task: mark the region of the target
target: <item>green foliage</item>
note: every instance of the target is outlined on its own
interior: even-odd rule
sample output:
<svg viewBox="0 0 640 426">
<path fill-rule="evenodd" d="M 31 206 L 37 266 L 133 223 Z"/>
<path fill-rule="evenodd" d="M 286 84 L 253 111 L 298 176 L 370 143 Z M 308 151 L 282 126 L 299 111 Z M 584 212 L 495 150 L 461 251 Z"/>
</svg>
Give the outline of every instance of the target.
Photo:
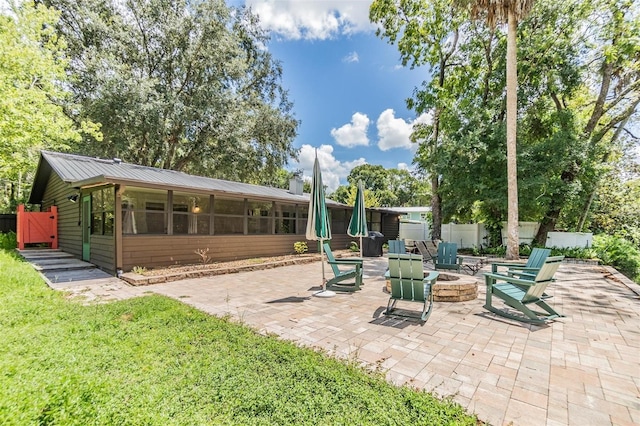
<svg viewBox="0 0 640 426">
<path fill-rule="evenodd" d="M 4 233 L 0 233 L 0 249 L 8 250 L 12 250 L 16 248 L 17 246 L 17 238 L 16 233 L 11 231 L 12 232 Z"/>
<path fill-rule="evenodd" d="M 621 237 L 603 234 L 598 235 L 594 235 L 593 242 L 593 249 L 597 252 L 598 256 L 604 264 L 611 265 L 628 277 L 636 282 L 640 283 L 640 249 L 627 240 Z"/>
<path fill-rule="evenodd" d="M 347 178 L 349 185 L 341 185 L 328 197 L 334 200 L 352 206 L 355 198 L 358 181 L 362 180 L 365 190 L 365 207 L 392 206 L 419 206 L 427 204 L 430 196 L 427 183 L 405 170 L 393 169 L 385 169 L 379 165 L 364 164 L 353 168 Z"/>
<path fill-rule="evenodd" d="M 308 246 L 306 242 L 302 241 L 299 241 L 294 243 L 294 251 L 298 254 L 300 255 L 306 253 L 308 250 Z"/>
<path fill-rule="evenodd" d="M 50 290 L 31 266 L 0 250 L 0 326 L 3 342 L 0 348 L 0 414 L 4 424 L 155 424 L 263 424 L 440 424 L 477 425 L 477 419 L 467 415 L 461 407 L 448 400 L 440 401 L 430 394 L 388 384 L 381 374 L 367 373 L 353 363 L 346 363 L 272 336 L 265 337 L 248 327 L 201 312 L 180 302 L 156 295 L 111 303 L 86 306 L 67 299 L 63 293 Z"/>
<path fill-rule="evenodd" d="M 136 0 L 126 2 L 94 0 L 80 1 L 48 0 L 62 12 L 58 28 L 69 44 L 71 86 L 79 117 L 101 122 L 104 140 L 101 144 L 87 138 L 83 153 L 109 157 L 116 156 L 133 163 L 246 182 L 276 181 L 280 168 L 297 153 L 292 144 L 298 124 L 293 115 L 291 102 L 281 84 L 282 67 L 265 47 L 270 39 L 250 9 L 228 7 L 223 0 L 194 1 Z"/>
<path fill-rule="evenodd" d="M 519 220 L 542 221 L 541 232 L 552 230 L 559 223 L 566 229 L 576 229 L 594 190 L 611 178 L 610 170 L 621 171 L 620 165 L 633 142 L 621 128 L 633 122 L 640 96 L 637 86 L 640 76 L 637 35 L 640 30 L 640 3 L 627 1 L 599 2 L 576 0 L 564 2 L 537 0 L 528 18 L 520 20 L 518 27 L 518 162 Z M 504 27 L 490 27 L 481 22 L 469 22 L 467 11 L 453 12 L 452 1 L 375 0 L 370 9 L 371 20 L 381 25 L 379 35 L 397 45 L 403 64 L 418 65 L 429 64 L 431 73 L 407 103 L 419 114 L 433 113 L 433 123 L 416 128 L 411 138 L 420 143 L 414 161 L 420 169 L 438 177 L 444 222 L 454 219 L 465 223 L 479 213 L 495 223 L 505 220 L 507 215 L 505 80 L 506 33 Z M 637 197 L 628 192 L 616 206 L 634 204 Z M 627 237 L 635 240 L 635 228 L 626 230 Z M 601 220 L 592 215 L 592 224 L 604 225 Z M 617 233 L 626 221 L 617 221 Z M 598 191 L 598 197 L 605 195 L 605 191 Z"/>
<path fill-rule="evenodd" d="M 351 241 L 349 245 L 349 250 L 353 252 L 359 252 L 360 250 L 360 249 L 357 243 L 353 241 Z"/>
<path fill-rule="evenodd" d="M 139 266 L 135 266 L 132 268 L 132 272 L 136 274 L 143 275 L 147 272 L 147 269 L 145 267 Z"/>
<path fill-rule="evenodd" d="M 623 181 L 617 176 L 610 174 L 608 178 L 601 183 L 596 196 L 592 213 L 589 218 L 588 226 L 593 232 L 619 236 L 631 241 L 636 247 L 640 247 L 640 179 Z"/>
<path fill-rule="evenodd" d="M 62 38 L 57 37 L 53 26 L 58 18 L 58 13 L 41 5 L 35 7 L 32 1 L 10 2 L 10 11 L 0 11 L 0 186 L 3 190 L 0 194 L 0 211 L 15 211 L 16 204 L 24 201 L 28 193 L 38 159 L 40 149 L 68 150 L 70 144 L 80 140 L 80 132 L 65 114 L 60 102 L 67 98 L 65 69 L 67 62 L 63 52 L 66 46 Z M 8 186 L 12 188 L 5 193 L 4 188 Z"/>
</svg>

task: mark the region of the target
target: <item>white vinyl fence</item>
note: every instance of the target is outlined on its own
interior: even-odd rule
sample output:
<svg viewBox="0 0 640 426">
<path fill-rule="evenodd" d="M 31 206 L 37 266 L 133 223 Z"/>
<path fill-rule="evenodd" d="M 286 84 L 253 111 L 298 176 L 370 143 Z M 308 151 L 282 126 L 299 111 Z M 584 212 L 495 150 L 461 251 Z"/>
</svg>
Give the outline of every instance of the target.
<svg viewBox="0 0 640 426">
<path fill-rule="evenodd" d="M 519 244 L 531 244 L 533 241 L 538 231 L 539 227 L 539 222 L 519 222 Z M 502 244 L 506 247 L 507 241 L 507 222 L 501 222 L 502 228 L 501 232 L 502 238 Z"/>
<path fill-rule="evenodd" d="M 486 245 L 486 237 L 488 234 L 483 224 L 479 223 L 471 224 L 459 224 L 449 223 L 442 225 L 442 240 L 445 241 L 457 243 L 458 248 L 469 248 L 478 247 L 482 245 Z"/>
<path fill-rule="evenodd" d="M 482 223 L 466 224 L 447 223 L 442 225 L 442 240 L 457 243 L 459 248 L 473 248 L 487 245 L 488 232 Z M 593 234 L 589 233 L 549 232 L 546 243 L 546 247 L 568 248 L 573 247 L 591 247 Z M 401 221 L 399 238 L 405 240 L 430 240 L 430 230 L 426 222 L 408 221 Z M 519 222 L 519 244 L 532 244 L 539 228 L 539 222 Z M 507 242 L 506 233 L 507 222 L 502 222 L 502 242 L 505 247 Z"/>
<path fill-rule="evenodd" d="M 563 232 L 549 232 L 547 236 L 546 247 L 567 248 L 587 248 L 592 246 L 593 233 Z"/>
</svg>

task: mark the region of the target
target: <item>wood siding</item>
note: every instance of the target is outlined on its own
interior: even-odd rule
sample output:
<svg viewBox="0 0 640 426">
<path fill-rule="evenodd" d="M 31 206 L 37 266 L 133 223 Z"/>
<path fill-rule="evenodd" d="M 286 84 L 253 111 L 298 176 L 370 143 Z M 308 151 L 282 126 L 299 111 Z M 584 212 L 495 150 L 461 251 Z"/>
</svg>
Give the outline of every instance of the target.
<svg viewBox="0 0 640 426">
<path fill-rule="evenodd" d="M 54 173 L 52 173 L 48 182 L 44 193 L 42 207 L 43 211 L 54 205 L 58 206 L 58 243 L 60 249 L 81 259 L 82 253 L 82 241 L 80 220 L 80 208 L 81 204 L 79 200 L 75 203 L 69 201 L 67 197 L 79 192 L 65 183 Z"/>
<path fill-rule="evenodd" d="M 392 240 L 398 239 L 399 233 L 399 220 L 400 216 L 392 214 L 383 214 L 382 219 L 382 234 L 383 232 L 385 242 Z"/>
<path fill-rule="evenodd" d="M 123 257 L 123 271 L 128 272 L 135 266 L 151 268 L 181 264 L 198 264 L 202 259 L 195 251 L 209 249 L 208 255 L 212 262 L 218 262 L 261 257 L 294 254 L 293 246 L 296 241 L 307 241 L 310 252 L 317 252 L 318 245 L 316 241 L 308 241 L 301 235 L 293 234 L 289 235 L 245 235 L 199 236 L 137 235 L 126 235 L 122 237 Z M 353 239 L 346 234 L 334 236 L 331 242 L 331 246 L 336 249 L 345 249 Z"/>
<path fill-rule="evenodd" d="M 115 241 L 113 236 L 101 235 L 91 235 L 90 240 L 90 262 L 96 265 L 103 270 L 110 273 L 115 274 Z"/>
</svg>

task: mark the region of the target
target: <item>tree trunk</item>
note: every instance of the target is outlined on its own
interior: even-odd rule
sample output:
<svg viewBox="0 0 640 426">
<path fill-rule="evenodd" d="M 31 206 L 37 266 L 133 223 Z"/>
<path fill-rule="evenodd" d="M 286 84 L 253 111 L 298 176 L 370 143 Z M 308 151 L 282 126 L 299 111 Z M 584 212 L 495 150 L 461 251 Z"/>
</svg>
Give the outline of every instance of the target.
<svg viewBox="0 0 640 426">
<path fill-rule="evenodd" d="M 442 215 L 441 212 L 441 201 L 440 196 L 438 192 L 439 187 L 439 183 L 437 175 L 431 175 L 431 184 L 432 196 L 431 203 L 432 219 L 431 240 L 441 240 Z"/>
<path fill-rule="evenodd" d="M 507 105 L 507 116 L 506 120 L 507 134 L 507 168 L 508 202 L 507 239 L 506 259 L 510 260 L 515 260 L 519 258 L 518 199 L 517 176 L 516 143 L 517 115 L 517 43 L 516 39 L 517 25 L 517 20 L 515 14 L 510 8 L 508 16 L 507 59 L 507 71 L 506 75 L 507 89 L 506 93 Z"/>
<path fill-rule="evenodd" d="M 534 240 L 536 244 L 545 247 L 548 233 L 554 230 L 558 218 L 559 218 L 561 210 L 560 208 L 553 208 L 548 211 L 547 216 L 542 220 L 539 228 Z"/>
</svg>

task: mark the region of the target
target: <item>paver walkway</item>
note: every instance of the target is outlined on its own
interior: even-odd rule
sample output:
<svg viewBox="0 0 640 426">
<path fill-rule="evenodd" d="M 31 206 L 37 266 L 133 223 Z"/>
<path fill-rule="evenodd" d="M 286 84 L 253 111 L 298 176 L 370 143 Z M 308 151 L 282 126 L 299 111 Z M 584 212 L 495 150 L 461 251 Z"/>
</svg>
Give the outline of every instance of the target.
<svg viewBox="0 0 640 426">
<path fill-rule="evenodd" d="M 388 299 L 381 276 L 386 267 L 386 259 L 365 260 L 365 286 L 356 294 L 339 294 L 331 299 L 311 297 L 320 281 L 320 263 L 165 283 L 136 288 L 112 283 L 72 287 L 90 298 L 117 299 L 153 292 L 174 298 L 214 315 L 228 315 L 265 333 L 273 333 L 304 345 L 321 348 L 336 356 L 354 359 L 385 370 L 389 380 L 451 397 L 482 420 L 495 425 L 640 425 L 640 297 L 635 291 L 639 287 L 608 267 L 564 263 L 547 292 L 554 296 L 549 303 L 567 317 L 543 326 L 533 326 L 495 316 L 482 308 L 485 292 L 482 282 L 477 300 L 458 303 L 435 303 L 432 315 L 425 325 L 410 321 L 386 318 L 383 314 Z M 406 308 L 421 308 L 417 303 Z"/>
</svg>

